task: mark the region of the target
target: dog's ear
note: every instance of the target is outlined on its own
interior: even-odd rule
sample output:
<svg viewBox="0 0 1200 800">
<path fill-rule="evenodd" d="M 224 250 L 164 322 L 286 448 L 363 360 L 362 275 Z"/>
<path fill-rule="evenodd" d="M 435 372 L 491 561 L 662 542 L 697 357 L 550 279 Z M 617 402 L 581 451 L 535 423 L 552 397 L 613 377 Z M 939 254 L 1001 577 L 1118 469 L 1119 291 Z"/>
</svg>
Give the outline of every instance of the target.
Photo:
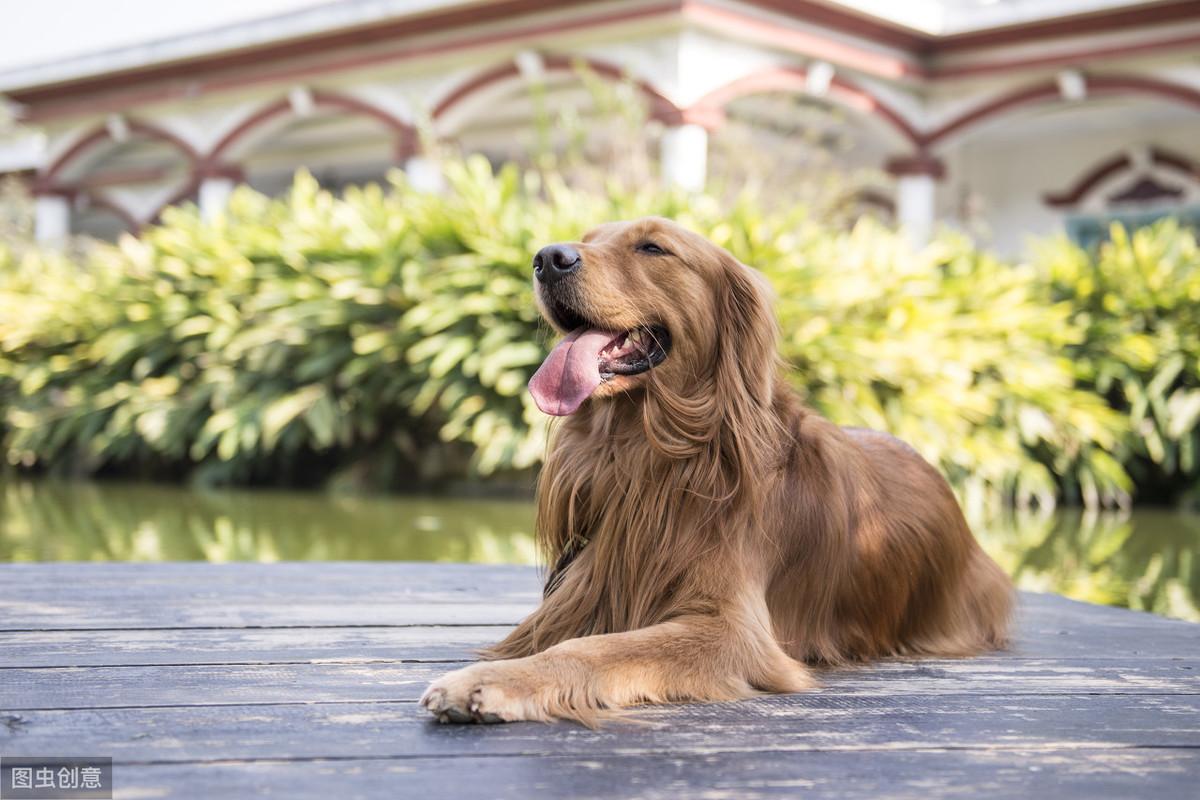
<svg viewBox="0 0 1200 800">
<path fill-rule="evenodd" d="M 708 453 L 711 469 L 706 473 L 690 473 L 690 491 L 721 502 L 725 510 L 755 506 L 765 460 L 775 452 L 783 435 L 772 409 L 774 386 L 778 372 L 777 329 L 766 278 L 720 249 L 716 269 L 710 283 L 713 301 L 714 346 L 708 364 L 692 373 L 696 382 L 680 393 L 661 388 L 648 394 L 643 404 L 646 436 L 658 451 L 676 459 L 694 459 Z"/>
<path fill-rule="evenodd" d="M 760 273 L 741 263 L 731 255 L 722 251 L 721 268 L 717 290 L 717 317 L 716 369 L 717 391 L 742 396 L 735 399 L 747 401 L 760 408 L 771 406 L 778 359 L 778 330 L 772 307 L 771 292 L 766 280 Z"/>
</svg>

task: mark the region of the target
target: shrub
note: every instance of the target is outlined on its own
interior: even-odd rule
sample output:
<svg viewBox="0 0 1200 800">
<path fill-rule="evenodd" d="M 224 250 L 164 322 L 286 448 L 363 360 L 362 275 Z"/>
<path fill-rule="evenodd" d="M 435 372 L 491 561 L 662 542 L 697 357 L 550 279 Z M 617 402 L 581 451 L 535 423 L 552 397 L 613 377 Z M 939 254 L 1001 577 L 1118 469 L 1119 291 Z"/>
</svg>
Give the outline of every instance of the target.
<svg viewBox="0 0 1200 800">
<path fill-rule="evenodd" d="M 875 225 L 860 225 L 848 234 L 832 237 L 813 231 L 802 246 L 782 255 L 770 272 L 779 293 L 785 353 L 796 366 L 795 379 L 810 389 L 812 402 L 835 421 L 886 430 L 911 443 L 949 477 L 972 512 L 1001 498 L 1050 506 L 1061 492 L 1075 497 L 1082 489 L 1090 502 L 1125 503 L 1131 487 L 1113 453 L 1125 424 L 1098 396 L 1074 387 L 1074 367 L 1065 350 L 1082 338 L 1066 304 L 1048 304 L 1034 268 L 1005 264 L 972 248 L 966 238 L 947 234 L 917 253 L 902 238 Z"/>
<path fill-rule="evenodd" d="M 1195 495 L 1200 485 L 1200 252 L 1195 235 L 1169 219 L 1161 223 L 1131 232 L 1114 225 L 1109 239 L 1093 255 L 1061 239 L 1042 244 L 1038 259 L 1055 300 L 1066 302 L 1072 311 L 1072 322 L 1084 332 L 1083 338 L 1068 349 L 1076 366 L 1080 385 L 1102 396 L 1128 418 L 1124 457 L 1148 497 L 1161 500 L 1183 490 Z"/>
<path fill-rule="evenodd" d="M 941 466 L 973 507 L 1009 500 L 1046 503 L 1079 491 L 1091 503 L 1123 501 L 1131 486 L 1115 456 L 1129 442 L 1126 419 L 1075 377 L 1090 329 L 1066 296 L 1050 297 L 1044 269 L 1002 264 L 949 233 L 918 252 L 896 234 L 868 222 L 842 232 L 819 226 L 800 209 L 767 209 L 748 196 L 729 203 L 662 190 L 574 190 L 558 179 L 510 167 L 494 172 L 481 157 L 445 164 L 450 190 L 438 196 L 410 191 L 399 174 L 390 187 L 354 189 L 337 198 L 301 174 L 289 196 L 274 201 L 241 188 L 224 220 L 203 224 L 193 208 L 174 209 L 161 226 L 71 261 L 48 252 L 0 257 L 0 406 L 4 418 L 3 449 L 10 464 L 56 472 L 150 473 L 214 482 L 296 482 L 308 476 L 399 486 L 458 475 L 526 474 L 544 453 L 547 428 L 523 387 L 546 352 L 549 332 L 538 319 L 529 286 L 529 255 L 545 242 L 573 239 L 597 222 L 655 213 L 676 218 L 765 272 L 775 285 L 790 376 L 820 410 L 838 421 L 890 429 Z"/>
</svg>

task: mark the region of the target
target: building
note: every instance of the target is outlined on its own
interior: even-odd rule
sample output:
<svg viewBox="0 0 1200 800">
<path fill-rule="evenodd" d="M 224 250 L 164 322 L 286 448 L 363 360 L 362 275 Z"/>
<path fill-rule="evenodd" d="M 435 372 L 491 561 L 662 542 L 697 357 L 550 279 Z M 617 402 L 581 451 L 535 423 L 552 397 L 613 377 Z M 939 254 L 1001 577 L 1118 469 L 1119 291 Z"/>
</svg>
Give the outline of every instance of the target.
<svg viewBox="0 0 1200 800">
<path fill-rule="evenodd" d="M 691 189 L 705 184 L 707 147 L 736 109 L 758 95 L 788 95 L 804 99 L 797 112 L 828 111 L 854 140 L 846 162 L 883 168 L 890 181 L 874 199 L 920 240 L 939 222 L 983 229 L 986 242 L 1003 253 L 1019 252 L 1024 236 L 1065 229 L 1082 240 L 1096 237 L 1111 217 L 1142 220 L 1170 213 L 1200 220 L 1200 3 L 1195 0 L 686 0 L 492 0 L 342 0 L 260 17 L 41 63 L 0 66 L 0 94 L 35 132 L 0 138 L 0 172 L 22 173 L 36 194 L 37 236 L 49 242 L 75 230 L 105 235 L 151 223 L 167 205 L 194 200 L 206 214 L 217 214 L 237 181 L 278 192 L 302 164 L 331 184 L 370 180 L 400 165 L 418 185 L 436 190 L 440 174 L 417 134 L 423 120 L 432 135 L 499 159 L 530 142 L 536 87 L 555 104 L 588 104 L 576 65 L 613 80 L 626 76 L 646 98 L 659 129 L 663 178 Z"/>
</svg>

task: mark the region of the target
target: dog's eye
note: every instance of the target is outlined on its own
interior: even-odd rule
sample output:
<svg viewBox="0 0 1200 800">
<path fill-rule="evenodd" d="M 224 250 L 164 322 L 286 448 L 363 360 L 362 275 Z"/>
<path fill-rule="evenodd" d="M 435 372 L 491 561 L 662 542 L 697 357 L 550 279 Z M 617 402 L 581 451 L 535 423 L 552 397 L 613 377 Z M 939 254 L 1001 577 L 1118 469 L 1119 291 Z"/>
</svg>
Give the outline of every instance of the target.
<svg viewBox="0 0 1200 800">
<path fill-rule="evenodd" d="M 653 242 L 643 242 L 638 244 L 635 249 L 639 252 L 651 255 L 668 255 L 667 251 Z"/>
</svg>

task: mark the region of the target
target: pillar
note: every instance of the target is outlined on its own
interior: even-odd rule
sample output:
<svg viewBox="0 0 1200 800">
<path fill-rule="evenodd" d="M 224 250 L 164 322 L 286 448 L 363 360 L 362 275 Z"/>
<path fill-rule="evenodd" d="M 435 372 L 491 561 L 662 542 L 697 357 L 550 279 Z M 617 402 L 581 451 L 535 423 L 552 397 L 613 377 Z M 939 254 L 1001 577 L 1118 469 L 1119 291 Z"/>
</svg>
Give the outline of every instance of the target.
<svg viewBox="0 0 1200 800">
<path fill-rule="evenodd" d="M 935 217 L 936 187 L 932 175 L 899 175 L 897 182 L 897 192 L 896 211 L 898 224 L 918 246 L 926 244 L 932 233 Z"/>
<path fill-rule="evenodd" d="M 206 222 L 213 222 L 227 210 L 232 193 L 238 184 L 244 181 L 244 174 L 241 168 L 235 164 L 201 163 L 195 168 L 194 177 L 197 194 L 197 201 L 202 219 Z"/>
<path fill-rule="evenodd" d="M 236 183 L 231 178 L 222 176 L 211 176 L 202 179 L 198 188 L 198 203 L 202 219 L 206 222 L 211 222 L 226 211 L 229 201 Z"/>
<path fill-rule="evenodd" d="M 691 191 L 702 191 L 706 182 L 707 168 L 708 132 L 702 125 L 691 123 L 669 127 L 664 131 L 661 141 L 661 167 L 663 176 L 668 185 L 675 186 Z"/>
<path fill-rule="evenodd" d="M 921 247 L 930 240 L 936 220 L 936 184 L 944 175 L 944 163 L 926 153 L 910 157 L 892 159 L 887 165 L 887 171 L 897 179 L 896 202 L 896 218 L 899 226 L 916 246 Z"/>
<path fill-rule="evenodd" d="M 445 180 L 439 164 L 433 159 L 424 155 L 416 154 L 408 157 L 404 162 L 404 169 L 409 185 L 417 191 L 431 193 L 439 193 L 445 189 Z"/>
<path fill-rule="evenodd" d="M 71 209 L 71 197 L 63 193 L 41 193 L 35 198 L 35 238 L 38 243 L 51 245 L 64 243 L 70 235 Z"/>
</svg>

